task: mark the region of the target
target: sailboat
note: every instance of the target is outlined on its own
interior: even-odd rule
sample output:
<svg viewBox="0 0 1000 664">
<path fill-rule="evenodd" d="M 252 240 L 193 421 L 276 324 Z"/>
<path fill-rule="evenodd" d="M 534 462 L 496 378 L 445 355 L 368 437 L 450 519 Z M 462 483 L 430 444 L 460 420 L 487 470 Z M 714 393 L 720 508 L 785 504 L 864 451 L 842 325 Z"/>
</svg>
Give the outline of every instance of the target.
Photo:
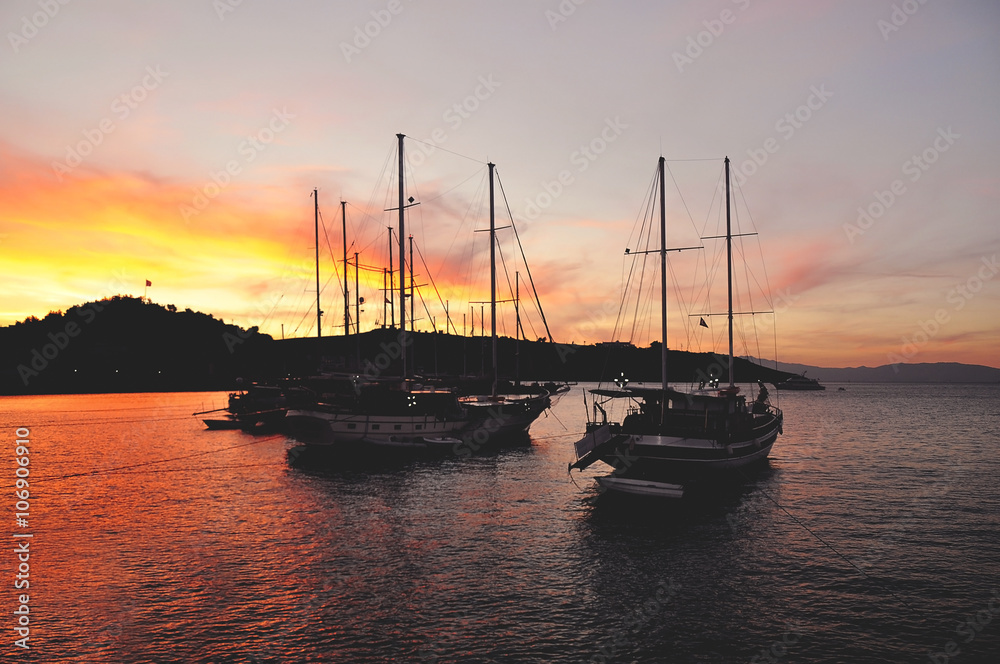
<svg viewBox="0 0 1000 664">
<path fill-rule="evenodd" d="M 492 371 L 492 386 L 490 395 L 473 395 L 461 397 L 460 401 L 469 411 L 476 423 L 476 431 L 482 432 L 489 439 L 498 440 L 526 434 L 531 425 L 552 403 L 550 392 L 544 389 L 534 394 L 500 395 L 498 385 L 498 341 L 496 323 L 497 318 L 496 267 L 496 231 L 494 197 L 494 176 L 495 164 L 488 163 L 489 175 L 490 251 Z"/>
<path fill-rule="evenodd" d="M 429 449 L 450 450 L 462 444 L 457 435 L 472 426 L 473 416 L 459 403 L 454 391 L 423 387 L 413 382 L 407 357 L 410 343 L 407 338 L 404 269 L 405 210 L 414 204 L 412 198 L 405 200 L 403 134 L 397 134 L 399 162 L 398 198 L 400 253 L 400 322 L 398 346 L 400 355 L 400 376 L 369 379 L 359 376 L 350 377 L 350 389 L 333 392 L 288 411 L 286 418 L 295 438 L 308 445 L 327 447 L 344 454 L 361 453 L 390 448 L 420 451 Z M 321 315 L 317 295 L 317 318 Z M 319 285 L 317 261 L 317 292 Z"/>
<path fill-rule="evenodd" d="M 660 223 L 661 327 L 664 342 L 661 346 L 662 387 L 630 387 L 625 379 L 616 380 L 616 388 L 590 390 L 594 397 L 593 417 L 588 418 L 585 436 L 574 444 L 577 458 L 569 468 L 583 469 L 600 460 L 615 468 L 613 474 L 596 479 L 603 489 L 630 494 L 675 498 L 683 497 L 686 485 L 691 481 L 736 470 L 765 459 L 782 430 L 783 416 L 782 411 L 770 403 L 767 390 L 761 382 L 757 398 L 749 402 L 734 381 L 733 345 L 732 238 L 730 199 L 730 160 L 725 158 L 725 184 L 728 302 L 729 357 L 728 386 L 710 384 L 690 393 L 670 388 L 667 383 L 666 308 L 667 274 L 666 215 L 664 207 L 665 161 L 661 155 L 658 164 Z M 598 398 L 628 400 L 627 412 L 620 421 L 610 421 Z"/>
</svg>

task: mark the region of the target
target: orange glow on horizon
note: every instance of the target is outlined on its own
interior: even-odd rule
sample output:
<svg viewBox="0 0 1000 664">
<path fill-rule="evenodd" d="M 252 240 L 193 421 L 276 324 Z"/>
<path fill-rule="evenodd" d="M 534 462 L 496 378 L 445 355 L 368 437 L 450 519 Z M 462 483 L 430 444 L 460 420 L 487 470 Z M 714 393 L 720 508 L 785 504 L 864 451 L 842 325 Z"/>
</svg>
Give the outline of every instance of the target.
<svg viewBox="0 0 1000 664">
<path fill-rule="evenodd" d="M 6 286 L 0 309 L 0 326 L 115 294 L 142 295 L 147 278 L 154 284 L 147 292 L 152 301 L 201 311 L 245 327 L 256 325 L 273 336 L 315 335 L 315 274 L 311 190 L 235 182 L 188 219 L 182 211 L 205 182 L 168 180 L 126 172 L 99 172 L 82 168 L 58 181 L 49 164 L 0 146 L 2 225 L 0 229 L 0 275 Z M 862 259 L 860 252 L 845 257 L 830 252 L 830 241 L 813 237 L 764 242 L 776 299 L 779 360 L 824 366 L 879 366 L 919 336 L 921 322 L 934 315 L 937 300 L 916 309 L 890 309 L 885 302 L 896 295 L 889 287 L 853 273 Z M 629 334 L 612 332 L 618 312 L 622 273 L 591 269 L 598 261 L 623 251 L 620 226 L 606 221 L 562 219 L 519 226 L 534 278 L 554 339 L 565 344 L 628 339 Z M 472 232 L 483 227 L 482 210 L 470 216 L 465 201 L 431 204 L 441 184 L 422 185 L 427 205 L 407 221 L 443 301 L 447 300 L 455 332 L 472 329 L 480 330 L 482 305 L 469 303 L 489 300 L 487 234 Z M 382 266 L 387 266 L 388 246 L 383 212 L 348 206 L 349 262 L 356 250 L 365 269 L 359 275 L 363 331 L 382 324 Z M 927 342 L 915 344 L 910 362 L 952 361 L 1000 366 L 993 322 L 972 306 L 963 311 L 949 311 L 952 320 Z M 343 333 L 342 244 L 339 203 L 321 189 L 321 209 L 329 242 L 321 237 L 320 264 L 325 335 Z M 669 344 L 672 348 L 724 351 L 718 318 L 710 332 L 689 336 L 683 326 L 695 326 L 682 311 L 672 310 Z M 444 310 L 418 256 L 413 270 L 422 288 L 414 310 L 418 329 L 445 329 Z M 546 336 L 510 236 L 499 238 L 513 288 L 514 270 L 521 270 L 522 317 L 527 338 Z M 515 335 L 513 304 L 501 303 L 498 328 L 506 337 Z M 660 338 L 656 322 L 633 341 L 642 346 Z M 354 269 L 347 272 L 352 322 L 354 315 Z M 396 315 L 398 320 L 398 240 L 394 245 Z M 498 286 L 499 299 L 511 299 L 506 279 L 501 271 Z M 758 353 L 771 359 L 774 350 L 769 336 Z"/>
</svg>

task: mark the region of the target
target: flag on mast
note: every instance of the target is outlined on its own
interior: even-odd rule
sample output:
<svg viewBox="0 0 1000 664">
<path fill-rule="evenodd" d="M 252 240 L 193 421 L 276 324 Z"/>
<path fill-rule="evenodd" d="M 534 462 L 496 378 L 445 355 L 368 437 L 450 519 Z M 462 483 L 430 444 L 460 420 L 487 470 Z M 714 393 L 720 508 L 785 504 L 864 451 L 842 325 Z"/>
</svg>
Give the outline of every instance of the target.
<svg viewBox="0 0 1000 664">
<path fill-rule="evenodd" d="M 709 327 L 703 317 L 700 317 L 700 321 L 699 324 L 700 326 L 708 328 Z"/>
</svg>

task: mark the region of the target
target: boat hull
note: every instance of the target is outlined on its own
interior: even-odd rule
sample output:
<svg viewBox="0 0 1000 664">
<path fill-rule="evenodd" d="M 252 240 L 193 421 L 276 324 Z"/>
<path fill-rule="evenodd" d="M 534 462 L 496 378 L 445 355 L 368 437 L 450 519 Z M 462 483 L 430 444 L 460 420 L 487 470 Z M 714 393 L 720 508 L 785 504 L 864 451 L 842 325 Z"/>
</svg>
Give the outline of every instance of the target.
<svg viewBox="0 0 1000 664">
<path fill-rule="evenodd" d="M 623 433 L 619 425 L 594 426 L 577 445 L 578 460 L 572 467 L 583 468 L 599 460 L 614 468 L 611 476 L 597 479 L 605 490 L 640 495 L 670 497 L 681 497 L 685 484 L 715 477 L 723 477 L 766 460 L 781 430 L 783 419 L 779 411 L 757 417 L 754 426 L 735 431 L 723 439 L 701 435 L 671 435 L 663 433 Z"/>
<path fill-rule="evenodd" d="M 475 436 L 481 431 L 491 440 L 512 437 L 525 434 L 533 422 L 552 404 L 548 393 L 525 398 L 509 399 L 498 399 L 490 397 L 467 397 L 459 399 L 469 413 L 471 419 L 470 432 Z"/>
<path fill-rule="evenodd" d="M 419 449 L 438 448 L 461 442 L 457 437 L 470 423 L 466 420 L 454 420 L 442 419 L 429 415 L 414 416 L 370 415 L 346 412 L 340 413 L 311 410 L 290 410 L 285 418 L 293 438 L 307 445 L 344 448 L 355 447 L 369 447 Z M 436 441 L 446 439 L 454 442 L 434 444 L 426 441 Z"/>
</svg>

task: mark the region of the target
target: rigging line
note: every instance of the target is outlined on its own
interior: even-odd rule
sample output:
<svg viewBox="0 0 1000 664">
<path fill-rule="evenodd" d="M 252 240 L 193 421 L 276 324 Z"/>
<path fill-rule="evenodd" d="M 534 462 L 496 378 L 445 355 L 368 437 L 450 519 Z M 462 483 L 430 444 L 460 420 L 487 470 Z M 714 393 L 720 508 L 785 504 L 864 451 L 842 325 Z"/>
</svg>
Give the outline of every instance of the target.
<svg viewBox="0 0 1000 664">
<path fill-rule="evenodd" d="M 286 316 L 294 315 L 294 312 L 299 310 L 299 304 L 304 294 L 303 292 L 299 292 L 295 302 L 289 309 L 289 311 Z M 289 319 L 289 334 L 287 338 L 294 338 L 297 327 L 293 329 L 291 323 L 295 319 Z"/>
<path fill-rule="evenodd" d="M 187 409 L 189 406 L 179 405 L 162 406 L 135 407 L 115 408 L 85 409 L 61 411 L 66 414 L 71 414 L 87 412 L 103 412 L 126 411 L 130 411 L 132 412 L 144 410 L 153 410 L 182 409 Z"/>
<path fill-rule="evenodd" d="M 389 191 L 383 188 L 383 183 L 389 170 L 391 164 L 394 162 L 393 157 L 396 151 L 396 141 L 392 141 L 392 144 L 387 153 L 378 176 L 376 179 L 366 205 L 367 210 L 376 209 L 375 202 L 379 193 L 385 191 L 383 203 L 378 209 L 384 209 L 390 207 L 384 203 L 391 195 L 391 185 L 387 188 Z M 372 217 L 366 214 L 381 225 L 383 220 Z"/>
<path fill-rule="evenodd" d="M 270 309 L 261 320 L 260 324 L 258 325 L 258 329 L 262 329 L 269 320 L 276 310 L 278 305 L 284 297 L 284 293 L 281 293 L 278 298 L 274 300 Z"/>
<path fill-rule="evenodd" d="M 154 470 L 129 472 L 123 470 L 121 474 L 130 475 L 141 475 L 151 473 L 161 474 L 164 473 L 189 472 L 208 470 L 236 469 L 260 467 L 272 467 L 276 468 L 281 467 L 280 464 L 270 463 L 260 463 L 258 464 L 224 465 L 220 466 L 200 466 L 202 465 L 180 468 L 158 468 Z M 118 472 L 116 471 L 106 471 L 109 472 Z"/>
<path fill-rule="evenodd" d="M 472 179 L 483 172 L 482 168 L 474 172 L 467 178 L 449 189 L 432 198 L 428 199 L 422 202 L 429 203 L 439 199 L 470 181 Z"/>
<path fill-rule="evenodd" d="M 344 293 L 343 284 L 339 274 L 338 261 L 334 256 L 329 237 L 329 232 L 325 225 L 325 220 L 321 210 L 319 213 L 320 220 L 323 230 L 331 260 L 334 266 L 335 275 L 337 276 L 340 293 L 343 297 Z"/>
<path fill-rule="evenodd" d="M 525 254 L 513 218 L 499 174 L 497 172 L 497 180 L 504 202 L 520 251 L 539 312 L 547 333 L 549 342 L 554 342 L 553 338 L 546 320 L 541 304 Z"/>
<path fill-rule="evenodd" d="M 469 160 L 483 165 L 483 162 L 479 160 L 444 148 L 429 142 L 420 140 L 407 135 L 406 138 L 413 142 L 424 144 L 434 149 L 437 149 Z"/>
<path fill-rule="evenodd" d="M 761 243 L 758 240 L 758 250 L 761 260 L 762 269 L 764 276 L 769 307 L 773 311 L 775 311 L 775 304 L 763 255 Z M 773 314 L 772 322 L 774 329 L 772 334 L 774 345 L 774 360 L 775 370 L 778 370 L 777 337 L 776 327 L 777 317 L 777 313 Z M 756 229 L 756 225 L 747 203 L 745 193 L 737 181 L 737 190 L 744 203 L 747 208 L 752 228 Z"/>
<path fill-rule="evenodd" d="M 447 251 L 442 259 L 442 265 L 447 261 L 459 236 L 462 235 L 467 222 L 474 216 L 477 220 L 481 217 L 487 196 L 487 171 L 482 171 L 482 176 L 478 185 L 471 198 Z M 461 292 L 461 298 L 467 302 L 472 301 L 473 283 L 479 283 L 478 278 L 474 280 L 473 275 L 477 276 L 481 273 L 481 269 L 477 269 L 476 259 L 477 259 L 475 240 L 465 243 L 462 252 L 459 257 L 457 264 L 465 268 L 464 288 Z"/>
<path fill-rule="evenodd" d="M 639 313 L 639 309 L 642 298 L 647 263 L 650 255 L 650 243 L 652 242 L 654 225 L 653 220 L 654 205 L 653 198 L 655 191 L 653 191 L 650 197 L 646 213 L 647 217 L 643 220 L 643 228 L 649 228 L 646 237 L 646 242 L 643 246 L 643 255 L 642 262 L 639 274 L 639 282 L 636 294 L 636 304 L 634 309 L 630 337 L 630 341 L 635 339 L 637 326 L 640 322 Z M 654 265 L 654 283 L 656 275 L 656 268 Z M 646 223 L 647 218 L 649 222 L 648 227 Z"/>
<path fill-rule="evenodd" d="M 157 418 L 148 418 L 128 420 L 119 420 L 117 419 L 103 420 L 104 422 L 117 424 L 122 423 L 141 423 L 163 421 L 173 421 L 187 419 L 191 419 L 190 415 L 186 416 Z M 34 424 L 30 426 L 37 427 L 52 427 L 73 426 L 81 424 L 100 424 L 102 420 L 76 420 L 78 421 L 60 422 L 49 422 Z"/>
<path fill-rule="evenodd" d="M 753 291 L 750 286 L 751 276 L 754 276 L 753 281 L 759 289 L 759 283 L 756 279 L 755 275 L 749 269 L 749 262 L 746 257 L 745 246 L 746 239 L 742 232 L 738 207 L 736 213 L 737 224 L 740 234 L 738 248 L 738 252 L 743 262 L 745 283 L 750 308 L 745 311 L 755 311 L 753 300 Z M 754 356 L 760 358 L 760 342 L 757 330 L 755 315 L 751 315 L 751 326 L 753 334 L 755 351 Z M 750 346 L 748 342 L 744 340 L 744 346 L 749 356 Z M 745 330 L 745 326 L 741 320 L 741 331 Z"/>
<path fill-rule="evenodd" d="M 667 171 L 670 175 L 672 181 L 687 214 L 693 230 L 697 232 L 694 220 L 689 208 L 673 173 L 671 169 L 665 166 Z"/>
<path fill-rule="evenodd" d="M 500 255 L 501 265 L 508 287 L 508 291 L 512 302 L 515 299 L 514 290 L 509 278 L 509 274 L 504 257 L 501 243 L 496 243 L 497 250 Z M 500 319 L 504 334 L 506 335 L 505 318 L 502 311 L 501 312 Z"/>
<path fill-rule="evenodd" d="M 628 307 L 628 293 L 637 268 L 638 260 L 624 253 L 622 259 L 623 273 L 625 272 L 625 262 L 629 263 L 627 275 L 623 274 L 622 289 L 622 296 L 620 300 L 615 322 L 612 332 L 612 341 L 617 341 L 619 336 L 624 334 Z M 646 216 L 645 208 L 651 203 L 657 180 L 657 175 L 655 171 L 646 189 L 645 201 L 637 214 L 628 241 L 631 245 L 632 238 L 636 237 L 637 246 L 641 245 L 642 230 L 645 226 Z M 608 366 L 611 361 L 611 351 L 604 354 L 600 377 L 599 386 L 603 385 L 603 379 L 607 374 Z M 636 229 L 638 225 L 638 238 L 636 236 Z"/>
<path fill-rule="evenodd" d="M 370 250 L 372 246 L 382 242 L 381 229 L 385 227 L 380 219 L 374 217 L 358 207 L 348 202 L 347 205 L 351 210 L 357 210 L 365 217 L 369 220 L 376 223 L 379 229 L 379 233 L 372 235 L 365 245 L 359 246 L 357 238 L 351 240 L 348 249 L 349 253 L 356 249 L 358 253 L 363 254 Z M 355 226 L 348 216 L 349 226 Z"/>
<path fill-rule="evenodd" d="M 424 309 L 427 316 L 427 320 L 431 325 L 432 329 L 436 331 L 436 325 L 433 321 L 433 318 L 430 312 L 426 302 L 423 297 L 421 289 L 417 288 L 416 293 Z"/>
<path fill-rule="evenodd" d="M 278 434 L 257 439 L 253 441 L 216 450 L 209 450 L 176 457 L 132 464 L 110 468 L 67 474 L 59 476 L 44 477 L 32 479 L 34 483 L 71 478 L 97 475 L 105 473 L 166 463 L 198 457 L 250 446 L 279 439 L 285 438 L 285 435 Z M 9 488 L 7 485 L 2 488 Z"/>
<path fill-rule="evenodd" d="M 668 260 L 667 264 L 670 276 L 670 282 L 673 286 L 673 289 L 684 321 L 685 341 L 690 350 L 691 340 L 689 318 L 691 308 L 684 299 L 672 262 Z"/>
<path fill-rule="evenodd" d="M 716 221 L 715 230 L 711 235 L 716 236 L 724 235 L 721 231 L 724 210 L 723 206 L 722 193 L 724 189 L 724 164 L 718 175 L 718 182 L 707 212 L 700 237 L 708 237 L 707 227 L 715 210 Z M 709 307 L 705 310 L 711 310 L 711 284 L 715 283 L 718 272 L 722 264 L 721 245 L 716 245 L 719 247 L 716 251 L 714 262 L 710 264 L 707 255 L 705 266 L 705 277 L 700 287 L 700 292 L 704 292 L 705 303 Z M 715 205 L 718 199 L 718 206 Z"/>
<path fill-rule="evenodd" d="M 443 300 L 438 289 L 420 249 L 419 244 L 415 243 L 415 248 L 418 256 L 427 274 L 433 289 L 442 307 L 446 312 L 446 334 L 448 329 L 447 325 L 451 323 L 450 313 Z"/>
<path fill-rule="evenodd" d="M 415 205 L 407 209 L 407 227 L 409 230 L 409 235 L 419 239 L 422 244 L 426 238 L 425 228 L 423 215 L 424 205 Z M 423 203 L 420 193 L 419 186 L 409 159 L 407 158 L 404 165 L 406 169 L 407 176 L 406 181 L 407 186 L 413 191 L 413 196 L 414 200 Z M 407 255 L 405 263 L 409 265 L 409 258 Z"/>
<path fill-rule="evenodd" d="M 310 318 L 311 310 L 307 309 L 293 331 L 293 335 L 298 332 L 299 329 L 308 316 Z M 311 323 L 305 334 L 308 336 L 311 331 L 311 327 L 312 323 Z"/>
<path fill-rule="evenodd" d="M 638 263 L 634 256 L 630 257 L 628 253 L 622 255 L 622 297 L 619 302 L 619 306 L 612 332 L 613 340 L 617 340 L 619 334 L 624 334 L 625 318 L 628 307 L 628 296 Z M 630 246 L 634 237 L 638 248 L 642 242 L 642 232 L 645 227 L 646 211 L 641 207 L 632 226 L 628 240 Z M 656 180 L 655 173 L 644 195 L 644 207 L 652 198 Z M 625 266 L 627 262 L 629 266 L 626 274 Z M 638 226 L 638 237 L 635 231 Z"/>
<path fill-rule="evenodd" d="M 914 608 L 879 580 L 867 573 L 832 545 L 821 537 L 790 512 L 774 498 L 770 494 L 767 490 L 760 486 L 757 487 L 762 494 L 798 525 L 856 570 L 866 578 L 880 586 L 901 603 L 909 609 L 914 610 Z M 750 481 L 743 469 L 738 469 L 745 480 Z"/>
</svg>

